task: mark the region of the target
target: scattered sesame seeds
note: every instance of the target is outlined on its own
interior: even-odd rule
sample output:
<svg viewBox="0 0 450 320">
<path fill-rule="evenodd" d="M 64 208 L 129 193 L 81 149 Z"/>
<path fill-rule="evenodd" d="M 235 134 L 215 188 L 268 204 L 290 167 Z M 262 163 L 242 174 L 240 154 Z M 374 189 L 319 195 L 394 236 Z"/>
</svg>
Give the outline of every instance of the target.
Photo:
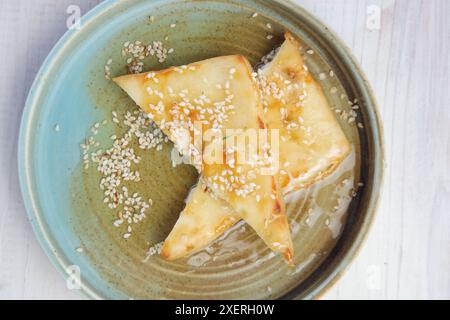
<svg viewBox="0 0 450 320">
<path fill-rule="evenodd" d="M 252 14 L 251 18 L 256 18 L 258 15 L 258 13 L 256 12 Z"/>
<path fill-rule="evenodd" d="M 249 161 L 247 161 L 245 165 L 240 165 L 236 160 L 238 151 L 236 147 L 228 147 L 226 151 L 226 167 L 222 170 L 217 172 L 213 175 L 204 178 L 204 182 L 212 189 L 227 192 L 232 192 L 237 196 L 245 198 L 250 195 L 255 195 L 258 203 L 261 199 L 261 195 L 257 194 L 257 191 L 262 187 L 257 182 L 256 178 L 259 171 L 263 166 L 269 164 L 272 159 L 270 153 L 263 151 L 262 153 L 254 154 Z"/>
<path fill-rule="evenodd" d="M 143 262 L 147 262 L 150 258 L 151 257 L 157 254 L 159 255 L 161 252 L 163 244 L 163 242 L 160 242 L 154 245 L 150 246 L 148 250 L 145 258 L 143 261 Z"/>
<path fill-rule="evenodd" d="M 96 169 L 101 175 L 99 187 L 103 192 L 104 196 L 103 201 L 110 209 L 116 211 L 117 217 L 112 224 L 116 227 L 126 226 L 126 232 L 122 235 L 124 239 L 128 239 L 132 234 L 132 225 L 139 223 L 146 217 L 146 210 L 154 203 L 149 198 L 149 202 L 143 201 L 141 196 L 137 193 L 131 194 L 127 187 L 123 186 L 123 182 L 139 182 L 141 179 L 139 172 L 132 169 L 133 164 L 138 164 L 141 160 L 131 145 L 133 141 L 137 141 L 140 149 L 146 150 L 151 149 L 162 150 L 162 143 L 168 141 L 160 129 L 156 127 L 146 114 L 137 110 L 133 112 L 127 111 L 124 115 L 122 124 L 128 129 L 125 134 L 120 137 L 114 135 L 110 137 L 113 141 L 113 145 L 105 151 L 101 149 L 91 150 L 100 145 L 90 136 L 84 143 L 80 145 L 83 153 L 83 161 L 85 169 L 89 169 L 89 164 L 91 161 L 97 165 Z M 90 130 L 95 135 L 102 124 L 107 123 L 104 121 L 95 123 Z M 112 111 L 113 123 L 119 123 L 116 111 Z"/>
<path fill-rule="evenodd" d="M 342 120 L 348 122 L 346 123 L 351 124 L 355 122 L 357 118 L 358 115 L 357 114 L 353 109 L 347 110 L 340 109 L 335 107 L 334 112 L 338 114 Z"/>
<path fill-rule="evenodd" d="M 84 251 L 82 247 L 78 247 L 77 249 L 76 247 L 76 252 L 80 253 L 84 253 L 82 252 Z"/>
<path fill-rule="evenodd" d="M 274 36 L 270 34 L 269 33 L 266 37 L 266 39 L 270 40 L 273 39 Z"/>
<path fill-rule="evenodd" d="M 109 80 L 111 79 L 111 74 L 110 65 L 111 65 L 113 61 L 112 58 L 109 58 L 106 63 L 104 67 L 104 74 L 106 79 Z"/>
<path fill-rule="evenodd" d="M 311 49 L 309 49 L 306 51 L 309 55 L 313 55 L 314 53 L 315 52 Z"/>
<path fill-rule="evenodd" d="M 326 74 L 324 73 L 320 73 L 319 75 L 319 79 L 322 80 L 322 81 L 326 79 Z"/>
<path fill-rule="evenodd" d="M 60 128 L 59 124 L 57 124 L 54 126 L 54 130 L 57 132 L 61 131 L 60 130 Z"/>
<path fill-rule="evenodd" d="M 267 23 L 266 26 L 268 29 L 272 29 L 272 27 L 270 23 Z"/>
<path fill-rule="evenodd" d="M 170 23 L 170 28 L 175 28 L 176 27 L 176 23 L 172 23 L 171 25 Z"/>
<path fill-rule="evenodd" d="M 163 63 L 167 58 L 168 54 L 174 53 L 173 47 L 172 50 L 166 48 L 161 41 L 153 41 L 149 44 L 145 44 L 140 41 L 128 41 L 124 43 L 123 48 L 121 53 L 122 57 L 126 58 L 127 66 L 129 73 L 141 73 L 143 70 L 144 64 L 143 60 L 147 57 L 152 56 L 156 57 L 156 58 L 159 63 Z"/>
</svg>

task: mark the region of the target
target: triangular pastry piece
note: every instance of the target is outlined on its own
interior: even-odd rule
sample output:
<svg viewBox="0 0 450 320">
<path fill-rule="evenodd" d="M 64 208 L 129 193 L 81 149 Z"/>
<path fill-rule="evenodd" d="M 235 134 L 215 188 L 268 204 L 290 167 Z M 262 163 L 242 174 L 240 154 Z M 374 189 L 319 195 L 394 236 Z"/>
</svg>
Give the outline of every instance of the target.
<svg viewBox="0 0 450 320">
<path fill-rule="evenodd" d="M 270 247 L 277 251 L 281 251 L 288 260 L 292 257 L 292 244 L 283 201 L 276 179 L 269 175 L 261 175 L 255 170 L 253 180 L 247 176 L 253 169 L 246 165 L 241 168 L 242 172 L 236 172 L 227 163 L 210 165 L 197 162 L 197 156 L 214 143 L 203 140 L 200 146 L 194 143 L 199 130 L 205 132 L 209 129 L 218 130 L 227 138 L 227 129 L 254 129 L 265 128 L 258 114 L 261 110 L 259 92 L 251 75 L 251 67 L 243 56 L 236 55 L 209 59 L 188 65 L 155 72 L 123 76 L 113 80 L 130 95 L 133 99 L 166 134 L 177 145 L 181 145 L 180 141 L 184 136 L 179 133 L 188 133 L 190 143 L 185 154 L 203 175 L 201 179 L 215 196 L 226 201 L 237 214 L 249 223 Z M 212 181 L 218 173 L 231 172 L 231 176 L 244 175 L 255 189 L 248 193 L 242 193 L 240 189 L 233 188 L 229 190 Z M 257 192 L 264 201 L 256 200 Z M 208 211 L 200 219 L 208 219 Z"/>
<path fill-rule="evenodd" d="M 174 260 L 185 256 L 194 250 L 205 247 L 209 244 L 226 230 L 240 220 L 241 218 L 226 201 L 212 194 L 212 192 L 202 181 L 193 189 L 186 200 L 186 206 L 172 230 L 169 237 L 164 242 L 164 249 L 162 252 L 163 257 L 169 260 Z M 212 213 L 211 217 L 208 212 Z"/>
<path fill-rule="evenodd" d="M 264 156 L 264 150 L 260 150 L 259 156 L 252 157 L 255 161 L 244 162 L 239 160 L 239 154 L 243 155 L 248 147 L 244 144 L 238 144 L 234 142 L 229 144 L 235 147 L 224 148 L 221 164 L 205 164 L 201 182 L 207 186 L 216 195 L 227 202 L 233 210 L 251 226 L 271 250 L 281 253 L 290 265 L 293 261 L 293 248 L 289 226 L 285 211 L 285 205 L 278 184 L 278 175 L 269 175 L 270 170 L 262 171 L 272 166 L 270 161 L 265 162 L 265 159 L 270 159 L 270 155 Z M 231 140 L 239 139 L 239 135 L 227 137 L 223 142 L 224 146 Z M 203 217 L 208 217 L 210 211 L 205 210 Z M 208 150 L 205 150 L 205 155 L 209 154 Z M 210 144 L 211 149 L 215 147 Z M 165 250 L 162 255 L 166 254 Z"/>
<path fill-rule="evenodd" d="M 284 42 L 271 62 L 258 70 L 256 78 L 262 93 L 264 112 L 264 120 L 269 128 L 279 128 L 281 137 L 280 148 L 280 185 L 284 194 L 306 187 L 327 176 L 344 160 L 351 150 L 349 142 L 336 119 L 320 86 L 313 78 L 305 64 L 300 52 L 300 43 L 290 33 L 286 33 Z"/>
<path fill-rule="evenodd" d="M 264 119 L 269 129 L 279 129 L 281 138 L 280 147 L 280 178 L 281 190 L 283 194 L 306 187 L 332 173 L 335 169 L 350 152 L 350 145 L 334 116 L 321 88 L 313 78 L 304 65 L 303 59 L 300 53 L 300 43 L 286 32 L 286 40 L 278 50 L 271 62 L 267 64 L 254 75 L 261 91 L 264 111 Z M 170 257 L 179 258 L 200 249 L 217 238 L 235 222 L 239 220 L 239 215 L 223 204 L 219 205 L 217 200 L 211 196 L 208 188 L 198 186 L 192 190 L 187 202 L 187 206 L 181 214 L 179 220 L 166 240 L 162 249 L 162 254 Z M 203 215 L 206 211 L 211 221 L 215 221 L 217 225 L 209 224 L 207 233 L 201 229 L 193 228 L 193 221 L 198 221 Z M 186 240 L 187 246 L 174 246 L 181 237 Z"/>
<path fill-rule="evenodd" d="M 201 153 L 204 146 L 195 144 L 195 138 L 210 129 L 219 129 L 224 135 L 227 128 L 240 128 L 245 130 L 251 128 L 259 128 L 261 121 L 258 114 L 258 106 L 260 102 L 256 86 L 251 80 L 251 67 L 245 57 L 238 55 L 232 55 L 213 58 L 190 64 L 171 68 L 159 71 L 121 76 L 113 79 L 163 131 L 180 150 L 190 148 L 192 150 L 183 150 L 189 153 L 192 164 L 199 165 L 197 156 Z"/>
</svg>

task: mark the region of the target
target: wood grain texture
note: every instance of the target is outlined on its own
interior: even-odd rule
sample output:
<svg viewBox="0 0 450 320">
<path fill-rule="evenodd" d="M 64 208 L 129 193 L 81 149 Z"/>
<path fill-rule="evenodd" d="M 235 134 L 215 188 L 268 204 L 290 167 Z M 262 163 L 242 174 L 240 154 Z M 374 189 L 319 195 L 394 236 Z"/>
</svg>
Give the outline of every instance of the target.
<svg viewBox="0 0 450 320">
<path fill-rule="evenodd" d="M 322 20 L 337 33 L 352 50 L 371 83 L 378 101 L 384 127 L 387 166 L 383 195 L 374 225 L 360 254 L 340 281 L 325 295 L 324 299 L 405 299 L 450 298 L 450 37 L 450 0 L 295 0 Z M 75 292 L 67 289 L 64 281 L 52 266 L 38 244 L 26 216 L 20 193 L 17 174 L 17 142 L 20 119 L 25 99 L 37 70 L 54 44 L 66 30 L 67 7 L 72 4 L 79 5 L 83 13 L 97 4 L 100 0 L 2 0 L 0 4 L 0 132 L 0 242 L 0 298 L 7 299 L 76 299 L 81 297 Z M 372 4 L 381 9 L 380 29 L 370 30 L 367 26 L 368 8 Z"/>
</svg>

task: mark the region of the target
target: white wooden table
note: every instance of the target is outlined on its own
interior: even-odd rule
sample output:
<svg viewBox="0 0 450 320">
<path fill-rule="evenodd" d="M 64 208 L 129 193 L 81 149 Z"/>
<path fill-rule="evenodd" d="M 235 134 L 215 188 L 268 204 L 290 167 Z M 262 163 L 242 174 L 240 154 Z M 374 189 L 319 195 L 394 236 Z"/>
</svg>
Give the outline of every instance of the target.
<svg viewBox="0 0 450 320">
<path fill-rule="evenodd" d="M 295 0 L 300 4 L 327 23 L 349 46 L 367 74 L 377 97 L 384 125 L 387 166 L 383 196 L 376 220 L 367 242 L 356 260 L 342 279 L 323 297 L 329 299 L 347 299 L 450 298 L 450 21 L 450 0 Z M 27 220 L 19 189 L 16 158 L 19 123 L 25 99 L 35 74 L 49 51 L 66 29 L 67 7 L 72 4 L 79 5 L 83 14 L 101 0 L 1 0 L 0 6 L 0 109 L 0 298 L 13 299 L 77 299 L 79 294 L 67 289 L 64 281 L 52 266 L 39 246 Z M 376 15 L 377 9 L 381 9 L 381 22 L 378 29 Z"/>
</svg>

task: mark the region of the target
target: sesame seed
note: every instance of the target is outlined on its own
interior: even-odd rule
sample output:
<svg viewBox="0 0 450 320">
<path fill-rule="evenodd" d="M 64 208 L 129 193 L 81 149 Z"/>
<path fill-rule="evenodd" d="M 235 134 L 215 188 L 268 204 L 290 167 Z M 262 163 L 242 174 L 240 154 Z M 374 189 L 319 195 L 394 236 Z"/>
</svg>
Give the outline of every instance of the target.
<svg viewBox="0 0 450 320">
<path fill-rule="evenodd" d="M 170 28 L 175 28 L 176 27 L 176 23 L 172 23 L 171 25 L 170 23 Z"/>
<path fill-rule="evenodd" d="M 309 49 L 306 51 L 309 55 L 313 55 L 314 53 L 315 52 L 311 49 Z"/>
<path fill-rule="evenodd" d="M 54 127 L 54 129 L 57 133 L 58 132 L 60 131 L 60 127 L 57 123 Z"/>
<path fill-rule="evenodd" d="M 259 15 L 258 14 L 256 11 L 255 13 L 253 13 L 251 17 L 254 18 L 255 18 Z"/>
</svg>

